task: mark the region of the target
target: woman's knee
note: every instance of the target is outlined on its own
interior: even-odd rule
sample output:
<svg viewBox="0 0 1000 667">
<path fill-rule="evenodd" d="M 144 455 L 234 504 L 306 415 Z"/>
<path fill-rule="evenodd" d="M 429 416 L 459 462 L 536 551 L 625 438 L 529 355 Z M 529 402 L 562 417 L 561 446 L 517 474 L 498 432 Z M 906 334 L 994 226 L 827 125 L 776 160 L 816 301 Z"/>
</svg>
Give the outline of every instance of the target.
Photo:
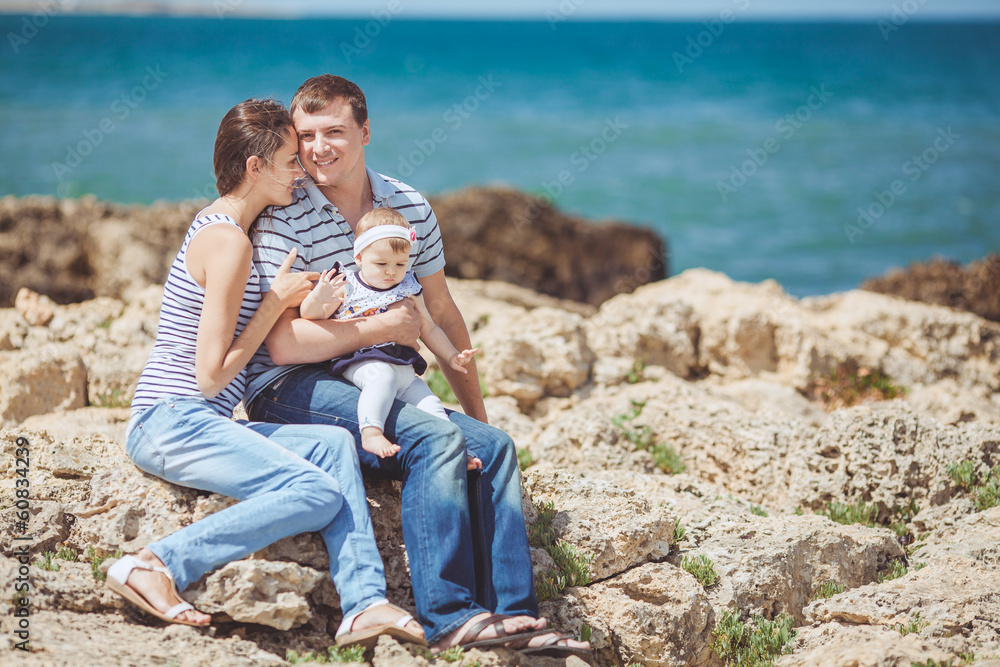
<svg viewBox="0 0 1000 667">
<path fill-rule="evenodd" d="M 308 515 L 311 526 L 308 530 L 320 530 L 331 522 L 342 508 L 344 500 L 340 484 L 335 478 L 318 470 L 305 472 L 294 481 L 297 497 L 291 501 Z"/>
</svg>

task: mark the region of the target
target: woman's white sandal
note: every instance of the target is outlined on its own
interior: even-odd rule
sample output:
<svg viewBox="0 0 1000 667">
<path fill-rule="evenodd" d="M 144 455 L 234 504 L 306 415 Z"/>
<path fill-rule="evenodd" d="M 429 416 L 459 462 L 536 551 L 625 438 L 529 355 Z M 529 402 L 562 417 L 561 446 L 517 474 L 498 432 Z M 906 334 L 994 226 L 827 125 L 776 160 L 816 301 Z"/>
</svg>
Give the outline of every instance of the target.
<svg viewBox="0 0 1000 667">
<path fill-rule="evenodd" d="M 401 641 L 413 643 L 420 645 L 427 645 L 424 637 L 406 628 L 407 624 L 415 620 L 409 613 L 383 599 L 369 605 L 361 611 L 343 618 L 335 638 L 338 646 L 361 645 L 368 649 L 375 645 L 379 636 L 387 635 Z M 353 631 L 354 621 L 363 614 L 374 607 L 386 605 L 402 614 L 394 623 L 380 625 L 355 631 Z"/>
<path fill-rule="evenodd" d="M 139 569 L 161 573 L 166 576 L 176 597 L 181 599 L 171 574 L 165 567 L 157 566 L 141 560 L 131 555 L 126 555 L 108 567 L 106 584 L 111 590 L 128 600 L 146 612 L 164 621 L 197 627 L 206 627 L 207 623 L 195 623 L 176 618 L 183 612 L 194 609 L 193 605 L 184 601 L 172 607 L 165 612 L 161 612 L 154 608 L 147 599 L 127 583 L 129 577 L 134 570 Z"/>
</svg>

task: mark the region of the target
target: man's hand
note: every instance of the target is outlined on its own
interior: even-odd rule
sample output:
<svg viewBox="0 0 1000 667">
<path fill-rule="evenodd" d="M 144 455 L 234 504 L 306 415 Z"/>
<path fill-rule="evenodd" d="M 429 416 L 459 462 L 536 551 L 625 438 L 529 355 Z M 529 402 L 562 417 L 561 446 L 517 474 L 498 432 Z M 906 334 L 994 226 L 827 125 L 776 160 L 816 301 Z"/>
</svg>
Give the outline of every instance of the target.
<svg viewBox="0 0 1000 667">
<path fill-rule="evenodd" d="M 394 304 L 384 313 L 372 317 L 387 329 L 385 342 L 393 342 L 419 350 L 420 346 L 418 341 L 421 329 L 421 317 L 412 299 L 408 298 Z"/>
</svg>

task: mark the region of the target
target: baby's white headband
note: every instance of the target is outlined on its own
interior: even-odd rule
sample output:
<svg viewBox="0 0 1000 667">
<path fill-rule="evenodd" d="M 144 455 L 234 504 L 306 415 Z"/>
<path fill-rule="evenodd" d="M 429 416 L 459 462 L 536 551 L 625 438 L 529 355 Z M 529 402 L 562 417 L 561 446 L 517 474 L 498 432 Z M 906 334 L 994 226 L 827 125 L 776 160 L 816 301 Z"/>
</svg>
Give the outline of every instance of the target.
<svg viewBox="0 0 1000 667">
<path fill-rule="evenodd" d="M 387 224 L 373 227 L 356 237 L 353 248 L 355 257 L 360 254 L 363 250 L 375 242 L 381 240 L 391 238 L 400 238 L 412 244 L 416 239 L 416 232 L 412 228 L 408 229 L 394 224 Z"/>
</svg>

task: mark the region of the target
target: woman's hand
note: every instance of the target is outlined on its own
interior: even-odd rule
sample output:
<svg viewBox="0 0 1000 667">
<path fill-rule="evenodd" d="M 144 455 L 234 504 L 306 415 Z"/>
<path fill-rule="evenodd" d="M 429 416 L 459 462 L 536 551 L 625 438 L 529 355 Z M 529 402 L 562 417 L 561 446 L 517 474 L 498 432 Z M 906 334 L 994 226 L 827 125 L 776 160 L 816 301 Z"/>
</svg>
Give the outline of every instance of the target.
<svg viewBox="0 0 1000 667">
<path fill-rule="evenodd" d="M 274 294 L 283 308 L 297 307 L 313 289 L 313 284 L 321 275 L 317 272 L 311 271 L 291 272 L 291 267 L 297 256 L 297 248 L 292 248 L 279 268 L 274 279 L 271 284 L 270 294 Z"/>
</svg>

